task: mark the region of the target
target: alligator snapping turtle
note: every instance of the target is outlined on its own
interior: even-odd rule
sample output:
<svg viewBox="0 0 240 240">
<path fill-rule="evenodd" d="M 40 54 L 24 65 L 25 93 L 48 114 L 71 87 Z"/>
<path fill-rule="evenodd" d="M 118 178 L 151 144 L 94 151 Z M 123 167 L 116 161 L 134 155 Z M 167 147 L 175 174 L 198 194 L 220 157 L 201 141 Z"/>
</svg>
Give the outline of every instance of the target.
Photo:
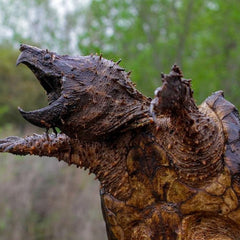
<svg viewBox="0 0 240 240">
<path fill-rule="evenodd" d="M 28 112 L 19 109 L 23 117 L 34 125 L 48 129 L 57 127 L 61 130 L 61 134 L 48 134 L 28 136 L 24 138 L 10 137 L 0 140 L 0 151 L 21 155 L 34 154 L 34 155 L 55 157 L 68 163 L 89 170 L 100 182 L 100 191 L 103 215 L 105 220 L 109 240 L 137 239 L 146 240 L 167 240 L 233 239 L 240 240 L 240 142 L 239 137 L 240 123 L 237 109 L 223 97 L 223 92 L 217 92 L 205 100 L 198 108 L 195 103 L 189 80 L 184 79 L 180 68 L 174 64 L 169 75 L 162 74 L 163 85 L 155 91 L 155 97 L 152 101 L 136 90 L 127 73 L 118 64 L 98 56 L 72 57 L 58 54 L 26 45 L 20 45 L 21 54 L 18 59 L 17 64 L 23 63 L 31 69 L 47 93 L 49 105 L 41 109 Z"/>
</svg>

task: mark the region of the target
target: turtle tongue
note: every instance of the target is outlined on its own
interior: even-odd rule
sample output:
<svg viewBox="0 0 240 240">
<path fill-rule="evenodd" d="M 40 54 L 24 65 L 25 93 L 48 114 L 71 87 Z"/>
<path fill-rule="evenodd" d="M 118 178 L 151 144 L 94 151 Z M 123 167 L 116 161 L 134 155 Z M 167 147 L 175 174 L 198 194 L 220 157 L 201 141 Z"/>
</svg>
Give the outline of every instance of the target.
<svg viewBox="0 0 240 240">
<path fill-rule="evenodd" d="M 61 122 L 61 117 L 67 109 L 64 106 L 65 99 L 61 96 L 58 100 L 54 101 L 51 105 L 44 107 L 44 108 L 32 111 L 26 112 L 19 107 L 18 109 L 23 117 L 25 119 L 32 124 L 39 127 L 45 128 L 49 128 L 58 126 Z"/>
</svg>

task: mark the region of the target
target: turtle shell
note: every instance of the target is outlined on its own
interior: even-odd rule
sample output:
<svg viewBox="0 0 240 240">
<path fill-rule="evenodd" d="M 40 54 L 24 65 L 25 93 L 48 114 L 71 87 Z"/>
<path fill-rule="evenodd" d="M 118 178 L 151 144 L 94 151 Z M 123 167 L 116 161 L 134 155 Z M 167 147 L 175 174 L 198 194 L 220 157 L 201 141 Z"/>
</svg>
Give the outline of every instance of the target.
<svg viewBox="0 0 240 240">
<path fill-rule="evenodd" d="M 205 102 L 208 106 L 210 108 L 215 112 L 219 119 L 222 125 L 224 131 L 225 139 L 225 152 L 224 159 L 225 163 L 231 171 L 233 175 L 240 174 L 240 126 L 239 113 L 235 106 L 224 98 L 223 91 L 217 91 L 205 100 Z"/>
<path fill-rule="evenodd" d="M 206 148 L 196 156 L 196 149 L 180 150 L 183 145 L 181 137 L 174 133 L 176 126 L 171 123 L 168 117 L 161 117 L 157 119 L 159 125 L 157 129 L 155 125 L 135 134 L 131 142 L 126 161 L 127 178 L 130 186 L 130 194 L 123 199 L 113 195 L 102 188 L 101 195 L 103 213 L 106 223 L 109 240 L 130 239 L 134 240 L 141 239 L 153 240 L 157 239 L 182 240 L 224 239 L 239 240 L 240 232 L 240 147 L 239 135 L 240 125 L 239 115 L 235 106 L 225 99 L 222 91 L 218 91 L 207 98 L 198 109 L 205 116 L 200 119 L 206 121 L 198 124 L 197 129 L 213 120 L 215 128 L 208 127 L 204 134 L 204 140 L 209 138 L 214 141 L 206 144 Z M 201 159 L 208 150 L 212 150 L 207 163 L 203 164 L 193 159 Z M 193 157 L 186 164 L 182 160 L 186 153 Z M 218 129 L 217 137 L 211 138 L 212 133 Z M 197 111 L 195 117 L 200 117 Z M 219 152 L 218 159 L 215 152 Z M 217 141 L 223 143 L 218 145 Z"/>
</svg>

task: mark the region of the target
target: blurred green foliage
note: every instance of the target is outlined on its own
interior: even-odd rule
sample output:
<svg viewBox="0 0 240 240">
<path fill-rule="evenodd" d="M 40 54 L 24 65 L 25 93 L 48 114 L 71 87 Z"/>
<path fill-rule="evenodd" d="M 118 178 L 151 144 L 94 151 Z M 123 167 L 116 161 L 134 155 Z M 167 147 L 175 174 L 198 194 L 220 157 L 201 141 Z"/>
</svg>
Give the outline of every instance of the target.
<svg viewBox="0 0 240 240">
<path fill-rule="evenodd" d="M 239 78 L 240 72 L 240 36 L 238 32 L 240 24 L 240 1 L 236 0 L 225 1 L 219 0 L 151 0 L 146 1 L 136 0 L 127 0 L 123 1 L 113 0 L 93 0 L 87 12 L 84 24 L 85 30 L 79 39 L 79 47 L 86 55 L 91 51 L 103 52 L 106 56 L 116 58 L 116 55 L 124 60 L 123 64 L 129 69 L 133 70 L 133 80 L 142 91 L 151 96 L 154 88 L 160 85 L 160 71 L 168 72 L 173 63 L 179 64 L 182 68 L 186 77 L 193 79 L 193 85 L 195 92 L 195 97 L 199 103 L 205 99 L 212 92 L 222 88 L 225 91 L 227 98 L 234 102 L 238 107 L 240 104 L 238 90 L 240 87 L 240 82 Z"/>
</svg>

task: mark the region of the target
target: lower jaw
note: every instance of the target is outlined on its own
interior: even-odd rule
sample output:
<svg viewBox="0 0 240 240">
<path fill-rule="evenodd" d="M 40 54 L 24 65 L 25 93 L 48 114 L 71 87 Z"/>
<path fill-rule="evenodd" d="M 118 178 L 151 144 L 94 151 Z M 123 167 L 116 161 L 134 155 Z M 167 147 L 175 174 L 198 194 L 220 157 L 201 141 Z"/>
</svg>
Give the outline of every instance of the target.
<svg viewBox="0 0 240 240">
<path fill-rule="evenodd" d="M 66 110 L 64 106 L 65 99 L 61 96 L 60 98 L 55 101 L 54 101 L 49 105 L 41 109 L 36 110 L 32 111 L 26 112 L 19 108 L 19 110 L 24 119 L 25 119 L 32 124 L 39 127 L 44 128 L 48 128 L 57 127 L 59 120 Z"/>
</svg>

